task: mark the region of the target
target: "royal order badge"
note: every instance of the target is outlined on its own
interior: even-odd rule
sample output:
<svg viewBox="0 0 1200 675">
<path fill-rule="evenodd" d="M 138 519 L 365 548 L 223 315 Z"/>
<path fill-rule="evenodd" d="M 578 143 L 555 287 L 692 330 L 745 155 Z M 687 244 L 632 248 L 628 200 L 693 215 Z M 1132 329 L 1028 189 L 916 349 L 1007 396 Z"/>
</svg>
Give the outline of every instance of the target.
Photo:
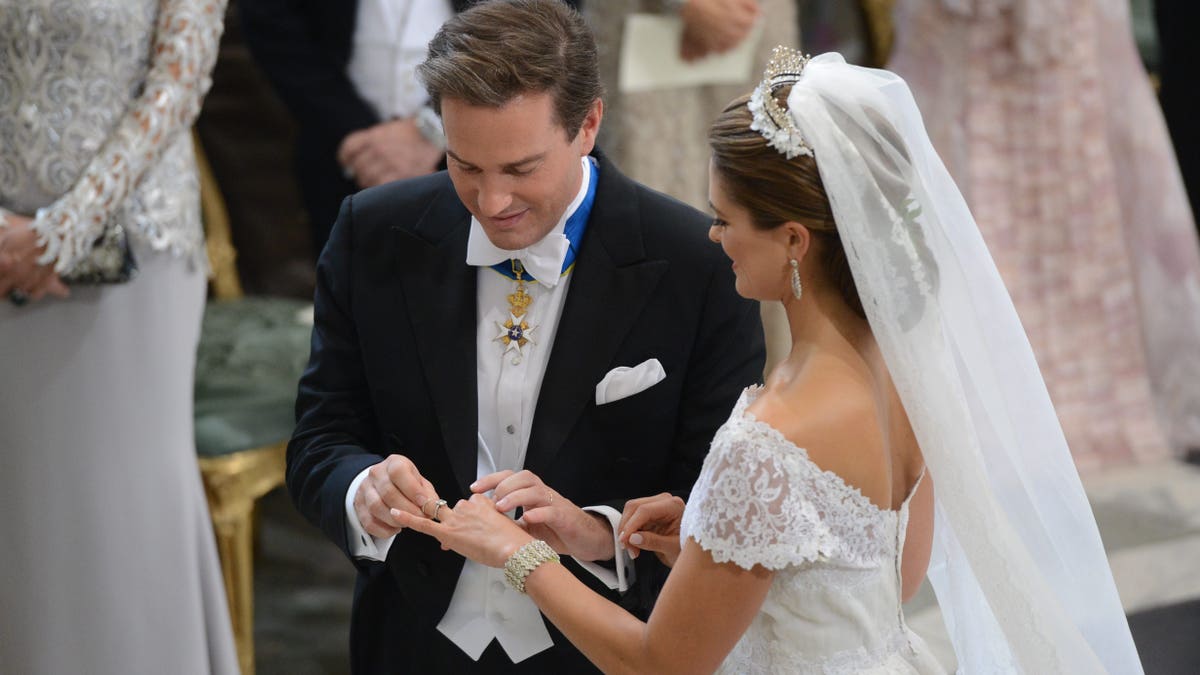
<svg viewBox="0 0 1200 675">
<path fill-rule="evenodd" d="M 533 332 L 536 328 L 529 325 L 524 318 L 533 299 L 526 291 L 523 275 L 523 268 L 519 261 L 513 260 L 513 271 L 517 287 L 514 292 L 506 296 L 509 304 L 509 319 L 502 323 L 496 322 L 501 332 L 493 339 L 500 342 L 505 347 L 503 353 L 517 352 L 512 361 L 513 365 L 519 364 L 524 356 L 523 348 L 527 345 L 536 344 L 533 339 Z"/>
</svg>

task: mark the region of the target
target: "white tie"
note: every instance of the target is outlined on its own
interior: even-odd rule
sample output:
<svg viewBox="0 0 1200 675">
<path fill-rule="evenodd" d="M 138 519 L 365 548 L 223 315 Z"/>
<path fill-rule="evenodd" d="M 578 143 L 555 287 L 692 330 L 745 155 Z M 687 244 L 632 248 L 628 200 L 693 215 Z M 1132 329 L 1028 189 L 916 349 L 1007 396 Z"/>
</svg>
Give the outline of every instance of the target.
<svg viewBox="0 0 1200 675">
<path fill-rule="evenodd" d="M 570 249 L 570 241 L 564 234 L 566 223 L 583 202 L 588 191 L 591 178 L 591 159 L 585 156 L 581 158 L 582 179 L 579 191 L 560 218 L 555 227 L 543 238 L 528 247 L 518 250 L 508 250 L 497 247 L 490 241 L 478 220 L 472 215 L 467 246 L 466 264 L 479 267 L 488 267 L 512 259 L 519 259 L 526 270 L 544 287 L 552 288 L 557 285 L 562 273 L 563 264 Z"/>
<path fill-rule="evenodd" d="M 561 274 L 562 266 L 570 247 L 569 239 L 563 234 L 561 228 L 551 232 L 538 241 L 526 248 L 512 251 L 499 248 L 488 239 L 482 227 L 476 219 L 472 217 L 467 249 L 467 264 L 474 266 L 487 267 L 513 259 L 519 259 L 526 270 L 544 287 L 553 287 L 557 284 Z"/>
</svg>

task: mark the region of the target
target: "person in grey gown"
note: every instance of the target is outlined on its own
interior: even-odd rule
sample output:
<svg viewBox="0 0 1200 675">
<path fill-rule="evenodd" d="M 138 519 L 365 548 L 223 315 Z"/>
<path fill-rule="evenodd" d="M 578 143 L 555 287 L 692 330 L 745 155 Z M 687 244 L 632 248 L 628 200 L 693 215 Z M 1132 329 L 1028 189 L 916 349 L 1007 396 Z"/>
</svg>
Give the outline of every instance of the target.
<svg viewBox="0 0 1200 675">
<path fill-rule="evenodd" d="M 0 674 L 235 673 L 237 665 L 213 536 L 194 455 L 191 400 L 194 362 L 205 295 L 206 268 L 196 174 L 189 130 L 209 86 L 224 14 L 224 0 L 0 0 L 0 352 Z M 96 241 L 123 230 L 138 274 L 125 283 L 67 285 L 97 260 Z"/>
</svg>

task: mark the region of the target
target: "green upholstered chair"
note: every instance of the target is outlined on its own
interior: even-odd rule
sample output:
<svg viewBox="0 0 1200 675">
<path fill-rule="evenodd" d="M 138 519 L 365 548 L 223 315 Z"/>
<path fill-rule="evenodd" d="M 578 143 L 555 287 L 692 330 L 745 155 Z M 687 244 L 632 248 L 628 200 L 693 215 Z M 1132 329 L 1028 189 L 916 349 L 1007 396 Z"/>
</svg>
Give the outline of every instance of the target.
<svg viewBox="0 0 1200 675">
<path fill-rule="evenodd" d="M 256 500 L 284 482 L 286 444 L 294 425 L 294 405 L 297 382 L 308 357 L 311 326 L 311 303 L 286 298 L 243 297 L 224 202 L 197 139 L 195 143 L 201 178 L 201 197 L 209 259 L 213 269 L 212 294 L 205 311 L 197 357 L 194 421 L 198 460 L 216 536 L 241 669 L 247 675 L 254 673 L 253 616 L 253 519 Z"/>
</svg>

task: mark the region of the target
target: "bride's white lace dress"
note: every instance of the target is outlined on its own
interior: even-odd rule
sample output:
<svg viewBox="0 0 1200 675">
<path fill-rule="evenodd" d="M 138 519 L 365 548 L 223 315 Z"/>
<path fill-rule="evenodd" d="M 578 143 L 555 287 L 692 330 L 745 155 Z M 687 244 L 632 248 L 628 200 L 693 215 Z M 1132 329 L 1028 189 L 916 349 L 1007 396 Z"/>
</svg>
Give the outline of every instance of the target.
<svg viewBox="0 0 1200 675">
<path fill-rule="evenodd" d="M 718 431 L 680 523 L 682 539 L 693 538 L 719 562 L 731 562 L 748 569 L 760 564 L 776 574 L 758 615 L 721 666 L 721 673 L 872 674 L 923 674 L 944 672 L 922 641 L 906 627 L 901 606 L 900 555 L 903 549 L 910 496 L 897 511 L 882 510 L 832 472 L 822 470 L 780 433 L 745 410 L 760 390 L 752 387 L 742 395 L 725 425 Z"/>
</svg>

